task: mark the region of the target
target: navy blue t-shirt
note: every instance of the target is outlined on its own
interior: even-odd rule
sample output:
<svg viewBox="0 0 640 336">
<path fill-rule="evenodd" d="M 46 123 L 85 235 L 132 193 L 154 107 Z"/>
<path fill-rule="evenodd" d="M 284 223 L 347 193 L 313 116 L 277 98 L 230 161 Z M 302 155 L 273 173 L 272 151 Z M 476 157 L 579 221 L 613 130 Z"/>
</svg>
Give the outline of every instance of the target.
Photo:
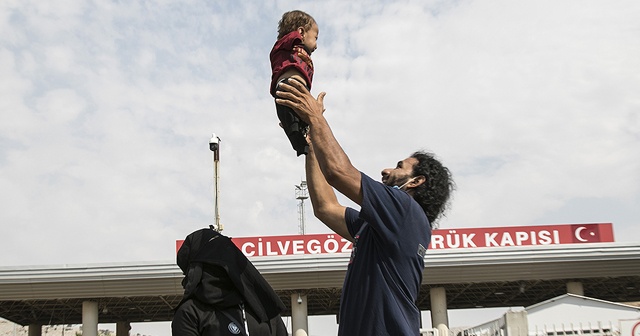
<svg viewBox="0 0 640 336">
<path fill-rule="evenodd" d="M 420 288 L 424 266 L 423 258 L 431 238 L 431 228 L 425 213 L 416 201 L 404 191 L 386 186 L 361 173 L 363 198 L 361 212 L 351 208 L 346 208 L 345 217 L 349 232 L 355 239 L 354 245 L 343 287 L 339 317 L 339 335 L 345 336 L 364 335 L 370 336 L 379 335 L 419 335 L 420 312 L 415 304 Z"/>
</svg>

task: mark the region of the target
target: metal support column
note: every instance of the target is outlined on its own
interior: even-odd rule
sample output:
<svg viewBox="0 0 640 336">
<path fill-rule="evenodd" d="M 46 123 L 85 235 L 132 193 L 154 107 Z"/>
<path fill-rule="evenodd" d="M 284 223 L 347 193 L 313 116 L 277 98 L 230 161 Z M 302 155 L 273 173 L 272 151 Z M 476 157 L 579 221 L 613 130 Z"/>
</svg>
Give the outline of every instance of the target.
<svg viewBox="0 0 640 336">
<path fill-rule="evenodd" d="M 583 296 L 584 296 L 584 290 L 582 282 L 574 281 L 570 281 L 572 282 L 567 282 L 566 286 L 567 290 L 567 293 Z"/>
<path fill-rule="evenodd" d="M 98 330 L 98 303 L 93 301 L 84 301 L 82 305 L 82 336 L 97 336 Z"/>
<path fill-rule="evenodd" d="M 121 321 L 116 323 L 116 336 L 129 336 L 130 334 L 130 328 L 131 330 L 130 322 L 125 321 Z"/>
<path fill-rule="evenodd" d="M 29 324 L 28 329 L 28 336 L 41 336 L 42 334 L 42 324 L 39 324 L 35 323 L 33 324 Z"/>
<path fill-rule="evenodd" d="M 307 300 L 307 296 L 300 293 L 295 293 L 291 295 L 291 302 L 292 336 L 308 336 L 308 321 Z"/>
<path fill-rule="evenodd" d="M 447 305 L 446 291 L 444 287 L 436 287 L 430 289 L 431 311 L 432 327 L 438 329 L 440 336 L 447 336 L 449 332 L 448 324 L 449 324 L 448 318 Z"/>
</svg>

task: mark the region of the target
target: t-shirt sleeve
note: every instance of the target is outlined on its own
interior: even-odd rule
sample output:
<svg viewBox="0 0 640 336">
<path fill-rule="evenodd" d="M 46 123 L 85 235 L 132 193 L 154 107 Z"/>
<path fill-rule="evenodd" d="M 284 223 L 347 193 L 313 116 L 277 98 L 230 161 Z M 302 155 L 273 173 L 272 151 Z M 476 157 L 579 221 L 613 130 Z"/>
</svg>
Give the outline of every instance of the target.
<svg viewBox="0 0 640 336">
<path fill-rule="evenodd" d="M 361 228 L 365 221 L 360 218 L 360 212 L 352 208 L 347 207 L 345 211 L 345 221 L 349 232 L 352 237 L 355 237 L 358 232 Z"/>
</svg>

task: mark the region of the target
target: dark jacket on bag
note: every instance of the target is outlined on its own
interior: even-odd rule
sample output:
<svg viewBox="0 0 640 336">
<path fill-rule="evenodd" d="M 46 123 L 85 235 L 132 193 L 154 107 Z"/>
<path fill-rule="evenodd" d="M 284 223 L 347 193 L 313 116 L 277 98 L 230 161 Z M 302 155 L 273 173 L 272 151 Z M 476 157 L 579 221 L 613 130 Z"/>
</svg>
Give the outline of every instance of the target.
<svg viewBox="0 0 640 336">
<path fill-rule="evenodd" d="M 249 336 L 273 336 L 288 335 L 280 314 L 286 308 L 279 297 L 259 272 L 229 238 L 212 229 L 201 229 L 188 235 L 177 254 L 177 263 L 185 276 L 181 284 L 185 290 L 183 298 L 176 308 L 176 312 L 172 325 L 173 335 L 246 335 L 245 327 L 248 326 Z"/>
</svg>

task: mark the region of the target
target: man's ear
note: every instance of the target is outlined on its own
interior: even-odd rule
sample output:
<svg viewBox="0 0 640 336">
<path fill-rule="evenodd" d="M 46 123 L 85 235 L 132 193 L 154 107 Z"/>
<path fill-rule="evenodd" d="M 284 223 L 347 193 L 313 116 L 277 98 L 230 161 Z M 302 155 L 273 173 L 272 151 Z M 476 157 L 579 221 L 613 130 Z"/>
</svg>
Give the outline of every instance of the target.
<svg viewBox="0 0 640 336">
<path fill-rule="evenodd" d="M 305 30 L 304 27 L 298 27 L 297 29 L 300 35 L 304 37 Z"/>
<path fill-rule="evenodd" d="M 426 182 L 426 177 L 422 175 L 418 175 L 417 177 L 416 175 L 410 183 L 410 186 L 413 188 L 417 187 L 421 185 Z"/>
</svg>

